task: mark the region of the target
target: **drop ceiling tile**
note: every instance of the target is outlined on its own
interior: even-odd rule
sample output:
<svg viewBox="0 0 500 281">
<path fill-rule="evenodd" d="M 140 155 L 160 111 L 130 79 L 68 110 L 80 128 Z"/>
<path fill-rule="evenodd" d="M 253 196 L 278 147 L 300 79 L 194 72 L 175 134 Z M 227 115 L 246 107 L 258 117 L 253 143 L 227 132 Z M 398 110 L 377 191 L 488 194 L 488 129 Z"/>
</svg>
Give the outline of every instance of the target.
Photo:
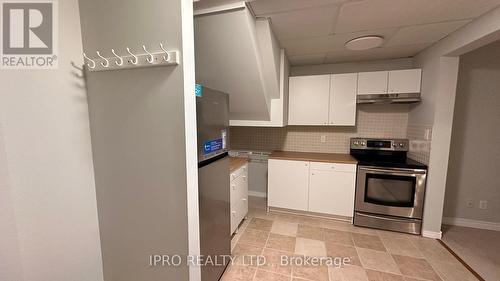
<svg viewBox="0 0 500 281">
<path fill-rule="evenodd" d="M 464 20 L 460 21 L 455 21 L 439 23 L 420 25 L 405 27 L 399 29 L 393 37 L 387 42 L 386 46 L 410 45 L 414 44 L 429 43 L 433 43 L 438 41 L 470 22 L 470 20 Z"/>
<path fill-rule="evenodd" d="M 373 30 L 358 32 L 337 34 L 326 36 L 310 38 L 303 38 L 287 40 L 281 40 L 281 46 L 287 50 L 287 53 L 293 56 L 323 53 L 346 50 L 344 46 L 346 42 L 352 39 L 368 35 L 378 35 L 388 39 L 398 30 L 395 28 L 387 29 Z"/>
<path fill-rule="evenodd" d="M 359 2 L 345 3 L 341 9 L 335 31 L 337 33 L 383 28 L 414 25 L 419 24 L 468 19 L 477 17 L 499 5 L 500 5 L 500 0 L 365 0 Z"/>
<path fill-rule="evenodd" d="M 350 51 L 345 49 L 341 51 L 333 52 L 328 53 L 324 63 L 335 63 L 346 62 L 365 61 L 376 60 L 391 59 L 411 57 L 417 54 L 421 51 L 430 46 L 432 44 L 417 44 L 413 45 L 409 45 L 390 47 L 382 47 L 364 51 Z"/>
<path fill-rule="evenodd" d="M 322 64 L 324 61 L 326 57 L 326 53 L 324 54 L 303 55 L 296 56 L 292 56 L 288 57 L 289 60 L 291 65 L 295 66 L 302 65 L 307 65 Z"/>
<path fill-rule="evenodd" d="M 288 11 L 298 10 L 307 8 L 323 6 L 333 4 L 340 4 L 345 2 L 349 0 L 253 0 L 250 4 L 254 13 L 258 16 L 266 15 Z"/>
<path fill-rule="evenodd" d="M 313 54 L 326 53 L 333 50 L 334 42 L 334 36 L 324 36 L 320 37 L 306 38 L 287 40 L 281 40 L 281 47 L 286 49 L 288 55 L 293 56 Z"/>
<path fill-rule="evenodd" d="M 284 13 L 276 14 L 270 16 L 274 32 L 279 40 L 306 37 L 323 36 L 331 34 L 335 23 L 338 11 L 338 7 L 334 5 L 330 5 L 321 7 Z"/>
</svg>

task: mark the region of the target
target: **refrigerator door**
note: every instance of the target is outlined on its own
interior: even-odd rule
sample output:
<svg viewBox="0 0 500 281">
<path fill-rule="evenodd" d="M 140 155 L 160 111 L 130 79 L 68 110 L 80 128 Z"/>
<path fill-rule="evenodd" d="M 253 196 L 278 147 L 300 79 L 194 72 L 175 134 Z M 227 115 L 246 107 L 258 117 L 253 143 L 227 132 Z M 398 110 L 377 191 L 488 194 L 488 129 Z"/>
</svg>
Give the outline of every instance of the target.
<svg viewBox="0 0 500 281">
<path fill-rule="evenodd" d="M 199 197 L 200 219 L 200 239 L 201 255 L 205 257 L 210 256 L 214 261 L 217 257 L 221 262 L 224 255 L 227 259 L 231 254 L 230 217 L 230 189 L 229 166 L 229 157 L 226 153 L 206 161 L 199 169 Z M 217 281 L 222 276 L 227 264 L 219 265 L 206 265 L 201 268 L 202 281 Z"/>
<path fill-rule="evenodd" d="M 230 186 L 228 130 L 229 126 L 229 98 L 227 94 L 210 89 L 197 87 L 197 116 L 198 138 L 198 175 L 200 219 L 200 244 L 202 256 L 220 260 L 231 255 L 230 216 Z M 217 281 L 222 276 L 227 264 L 221 265 L 206 265 L 201 268 L 202 281 Z"/>
<path fill-rule="evenodd" d="M 197 95 L 197 109 L 198 145 L 198 161 L 201 162 L 229 151 L 229 98 L 227 94 L 207 88 L 203 87 Z"/>
</svg>

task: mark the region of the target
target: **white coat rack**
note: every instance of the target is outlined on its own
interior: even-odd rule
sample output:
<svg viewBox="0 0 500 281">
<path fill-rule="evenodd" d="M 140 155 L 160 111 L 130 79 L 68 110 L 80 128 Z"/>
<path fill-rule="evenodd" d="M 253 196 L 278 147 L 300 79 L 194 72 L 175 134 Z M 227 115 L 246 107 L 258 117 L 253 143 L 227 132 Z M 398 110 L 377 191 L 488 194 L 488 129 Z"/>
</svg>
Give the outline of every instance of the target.
<svg viewBox="0 0 500 281">
<path fill-rule="evenodd" d="M 111 51 L 112 57 L 105 57 L 98 51 L 96 51 L 98 58 L 89 58 L 84 52 L 83 55 L 87 70 L 90 71 L 103 71 L 125 69 L 159 66 L 171 66 L 179 64 L 179 51 L 166 51 L 162 43 L 159 44 L 161 51 L 157 52 L 149 52 L 143 44 L 142 47 L 145 53 L 139 54 L 133 54 L 127 46 L 126 50 L 129 55 L 119 57 L 113 48 Z"/>
</svg>

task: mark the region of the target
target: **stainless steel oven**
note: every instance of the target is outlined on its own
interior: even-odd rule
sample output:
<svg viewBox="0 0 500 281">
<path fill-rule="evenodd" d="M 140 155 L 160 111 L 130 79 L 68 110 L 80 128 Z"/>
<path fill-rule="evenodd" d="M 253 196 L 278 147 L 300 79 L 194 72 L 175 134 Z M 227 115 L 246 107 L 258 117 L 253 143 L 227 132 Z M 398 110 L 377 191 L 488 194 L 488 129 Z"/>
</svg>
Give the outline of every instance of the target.
<svg viewBox="0 0 500 281">
<path fill-rule="evenodd" d="M 351 154 L 359 159 L 357 174 L 354 224 L 358 225 L 417 234 L 420 234 L 423 212 L 427 170 L 425 165 L 406 158 L 407 140 L 367 140 L 360 142 L 366 148 L 360 148 L 359 144 L 354 148 L 351 144 Z"/>
<path fill-rule="evenodd" d="M 390 168 L 383 168 L 360 166 L 358 170 L 357 183 L 358 187 L 356 197 L 357 210 L 370 213 L 379 213 L 387 215 L 421 219 L 423 212 L 423 205 L 426 177 L 426 170 Z"/>
</svg>

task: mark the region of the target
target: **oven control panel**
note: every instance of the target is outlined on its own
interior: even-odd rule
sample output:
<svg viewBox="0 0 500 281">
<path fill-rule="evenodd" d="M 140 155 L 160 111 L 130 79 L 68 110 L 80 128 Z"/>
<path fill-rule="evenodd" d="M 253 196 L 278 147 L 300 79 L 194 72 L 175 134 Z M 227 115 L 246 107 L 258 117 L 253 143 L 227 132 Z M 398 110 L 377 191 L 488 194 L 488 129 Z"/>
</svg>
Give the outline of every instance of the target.
<svg viewBox="0 0 500 281">
<path fill-rule="evenodd" d="M 350 142 L 350 148 L 353 149 L 379 150 L 398 151 L 408 151 L 409 147 L 409 139 L 379 139 L 357 138 L 352 138 Z"/>
</svg>

